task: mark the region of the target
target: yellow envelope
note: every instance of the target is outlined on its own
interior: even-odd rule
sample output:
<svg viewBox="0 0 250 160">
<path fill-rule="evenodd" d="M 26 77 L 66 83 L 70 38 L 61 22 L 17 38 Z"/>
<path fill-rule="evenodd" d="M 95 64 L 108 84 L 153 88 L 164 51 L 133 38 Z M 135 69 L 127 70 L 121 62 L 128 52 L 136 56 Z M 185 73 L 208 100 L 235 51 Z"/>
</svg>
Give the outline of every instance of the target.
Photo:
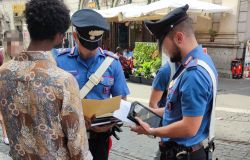
<svg viewBox="0 0 250 160">
<path fill-rule="evenodd" d="M 89 118 L 90 118 L 94 115 L 99 116 L 109 113 L 111 113 L 119 109 L 121 100 L 121 96 L 117 96 L 109 99 L 103 100 L 97 100 L 83 99 L 82 102 L 84 115 Z"/>
</svg>

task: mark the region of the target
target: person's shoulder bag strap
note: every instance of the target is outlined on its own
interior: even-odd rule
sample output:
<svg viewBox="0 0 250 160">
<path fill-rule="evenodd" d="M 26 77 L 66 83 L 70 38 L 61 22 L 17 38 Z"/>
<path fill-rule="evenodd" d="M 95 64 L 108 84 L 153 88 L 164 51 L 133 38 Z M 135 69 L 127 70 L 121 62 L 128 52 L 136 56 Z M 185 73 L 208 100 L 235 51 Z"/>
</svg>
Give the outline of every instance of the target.
<svg viewBox="0 0 250 160">
<path fill-rule="evenodd" d="M 176 67 L 175 63 L 169 62 L 170 70 L 170 74 L 171 72 L 169 82 L 170 84 L 170 80 L 171 81 L 173 77 L 176 72 Z M 168 83 L 168 85 L 169 85 L 169 84 Z"/>
<path fill-rule="evenodd" d="M 80 98 L 83 99 L 86 97 L 86 96 L 93 88 L 95 86 L 101 81 L 103 75 L 108 68 L 112 63 L 114 60 L 114 58 L 107 56 L 103 62 L 96 71 L 96 72 L 92 74 L 89 78 L 88 82 L 84 85 L 80 91 Z"/>
<path fill-rule="evenodd" d="M 202 60 L 197 59 L 197 65 L 198 65 L 204 68 L 209 74 L 211 78 L 213 87 L 213 102 L 211 115 L 209 131 L 209 135 L 208 140 L 209 144 L 213 145 L 213 141 L 215 137 L 215 108 L 216 104 L 217 88 L 217 83 L 216 76 L 211 68 L 207 63 Z M 177 80 L 186 70 L 186 68 L 184 68 L 178 76 L 177 74 L 177 77 L 173 80 Z"/>
<path fill-rule="evenodd" d="M 208 141 L 211 142 L 214 140 L 215 136 L 215 109 L 216 103 L 217 87 L 217 82 L 216 77 L 213 71 L 209 65 L 205 62 L 201 60 L 198 60 L 198 65 L 204 68 L 209 74 L 212 80 L 213 86 L 213 102 L 211 116 L 210 124 L 209 133 Z"/>
<path fill-rule="evenodd" d="M 211 67 L 208 66 L 208 64 L 201 60 L 198 60 L 198 65 L 199 65 L 205 69 L 209 74 L 212 80 L 213 86 L 213 103 L 212 107 L 210 123 L 209 132 L 208 141 L 208 145 L 205 149 L 207 156 L 207 160 L 212 160 L 213 158 L 213 152 L 215 149 L 214 138 L 215 140 L 215 108 L 216 104 L 217 86 L 217 82 L 216 77 L 214 73 L 211 68 Z"/>
</svg>

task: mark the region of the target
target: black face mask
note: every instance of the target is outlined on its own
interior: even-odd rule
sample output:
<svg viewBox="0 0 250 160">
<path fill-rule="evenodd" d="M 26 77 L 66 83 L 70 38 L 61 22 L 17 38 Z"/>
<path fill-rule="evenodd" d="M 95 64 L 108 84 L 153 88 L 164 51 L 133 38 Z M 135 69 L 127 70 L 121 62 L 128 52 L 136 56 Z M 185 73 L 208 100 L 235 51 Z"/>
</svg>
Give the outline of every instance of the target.
<svg viewBox="0 0 250 160">
<path fill-rule="evenodd" d="M 82 39 L 78 36 L 79 41 L 83 47 L 84 47 L 91 51 L 96 49 L 97 47 L 98 49 L 99 43 L 97 42 L 89 42 Z"/>
</svg>

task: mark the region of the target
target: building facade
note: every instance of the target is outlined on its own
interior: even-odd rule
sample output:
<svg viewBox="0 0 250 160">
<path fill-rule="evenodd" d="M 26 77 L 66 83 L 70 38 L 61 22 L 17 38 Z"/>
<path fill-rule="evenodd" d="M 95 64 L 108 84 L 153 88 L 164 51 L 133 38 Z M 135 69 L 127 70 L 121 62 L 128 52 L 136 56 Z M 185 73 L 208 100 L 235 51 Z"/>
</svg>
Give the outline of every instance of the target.
<svg viewBox="0 0 250 160">
<path fill-rule="evenodd" d="M 9 16 L 5 14 L 1 9 L 0 11 L 0 46 L 3 46 L 4 35 L 5 31 L 10 30 L 10 20 Z"/>
<path fill-rule="evenodd" d="M 193 20 L 193 24 L 197 38 L 200 44 L 207 48 L 209 53 L 214 61 L 221 77 L 231 78 L 231 61 L 237 58 L 243 58 L 245 49 L 246 43 L 250 38 L 250 31 L 247 26 L 250 26 L 250 0 L 201 0 L 208 2 L 232 7 L 232 12 L 228 13 L 221 13 L 204 15 L 200 14 L 200 15 L 191 16 Z M 155 38 L 150 35 L 145 28 L 142 21 L 136 21 L 134 22 L 110 22 L 111 26 L 111 31 L 104 36 L 103 46 L 108 49 L 115 51 L 115 48 L 120 45 L 123 47 L 133 46 L 136 41 L 155 41 Z M 21 32 L 25 29 L 25 23 L 23 15 L 17 13 L 23 8 L 19 6 L 14 12 L 14 6 L 19 4 L 20 5 L 24 4 L 27 0 L 0 0 L 0 46 L 2 42 L 4 31 L 9 30 L 17 30 Z M 135 3 L 140 5 L 149 3 L 155 0 L 100 0 L 96 1 L 88 0 L 84 0 L 83 3 L 85 8 L 106 9 L 130 3 Z M 72 14 L 79 9 L 80 0 L 64 0 L 70 9 Z M 71 27 L 68 32 L 70 37 L 70 33 L 72 29 Z M 211 42 L 211 38 L 213 34 L 215 35 Z"/>
<path fill-rule="evenodd" d="M 207 48 L 208 52 L 213 59 L 218 70 L 220 77 L 230 78 L 232 77 L 231 66 L 231 61 L 237 58 L 243 59 L 245 52 L 246 43 L 250 38 L 250 31 L 247 26 L 250 26 L 250 0 L 200 0 L 203 1 L 231 7 L 232 11 L 229 13 L 204 14 L 194 15 L 190 14 L 190 16 L 193 20 L 193 25 L 198 42 L 203 45 L 203 47 Z M 121 23 L 111 22 L 111 32 L 107 41 L 111 49 L 114 50 L 115 47 L 119 45 L 128 46 L 133 46 L 135 41 L 155 41 L 154 37 L 150 37 L 144 26 L 142 21 L 138 21 L 134 22 L 125 22 Z M 135 0 L 131 3 L 143 4 L 147 4 L 149 2 L 146 0 Z M 105 9 L 111 5 L 106 5 L 100 8 L 105 8 Z M 122 1 L 126 4 L 128 1 Z M 102 5 L 107 4 L 105 3 L 101 3 Z M 122 3 L 120 0 L 120 6 Z"/>
<path fill-rule="evenodd" d="M 206 0 L 207 2 L 211 2 L 217 4 L 229 6 L 233 9 L 231 13 L 225 13 L 213 14 L 208 17 L 203 16 L 197 17 L 194 21 L 194 26 L 199 43 L 203 44 L 204 47 L 208 48 L 208 53 L 210 54 L 214 61 L 218 70 L 220 77 L 224 77 L 228 78 L 232 77 L 231 68 L 231 62 L 236 58 L 243 58 L 245 53 L 246 42 L 250 39 L 250 30 L 247 28 L 250 24 L 250 0 Z M 210 28 L 211 30 L 216 31 L 217 35 L 214 40 L 214 42 L 210 42 L 211 33 L 209 33 Z"/>
</svg>

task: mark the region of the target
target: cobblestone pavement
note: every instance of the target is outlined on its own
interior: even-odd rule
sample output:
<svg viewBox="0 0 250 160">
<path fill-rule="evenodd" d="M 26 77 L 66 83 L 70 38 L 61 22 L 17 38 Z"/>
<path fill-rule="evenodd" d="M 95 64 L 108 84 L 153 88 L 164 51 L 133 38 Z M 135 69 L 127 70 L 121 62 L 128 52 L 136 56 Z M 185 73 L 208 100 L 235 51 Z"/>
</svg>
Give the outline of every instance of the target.
<svg viewBox="0 0 250 160">
<path fill-rule="evenodd" d="M 119 134 L 119 135 L 121 139 L 120 141 L 113 139 L 113 148 L 110 154 L 110 160 L 152 160 L 157 149 L 157 144 L 159 140 L 157 139 L 153 139 L 146 136 L 139 136 L 134 133 L 131 133 L 128 128 L 124 127 L 123 128 L 123 133 Z M 218 157 L 218 160 L 250 160 L 250 144 L 249 142 L 245 142 L 225 140 L 219 139 L 220 140 L 216 140 L 216 150 L 214 155 L 214 159 Z M 7 156 L 8 155 L 9 147 L 2 143 L 0 145 L 0 160 L 10 160 L 12 159 Z"/>
<path fill-rule="evenodd" d="M 218 158 L 218 160 L 250 160 L 250 81 L 221 80 L 221 84 L 219 90 L 220 91 L 217 100 L 217 105 L 218 109 L 216 112 L 216 142 L 216 148 L 214 156 L 214 159 Z M 112 150 L 110 154 L 110 160 L 152 160 L 156 151 L 158 148 L 158 143 L 159 139 L 153 139 L 146 136 L 138 135 L 129 131 L 129 127 L 123 127 L 123 132 L 119 134 L 121 141 L 113 140 L 113 146 Z M 150 93 L 150 86 L 138 85 L 129 83 L 129 85 L 131 92 L 130 100 L 136 100 L 141 101 L 145 104 Z M 9 147 L 0 142 L 0 160 L 7 160 L 11 159 L 7 156 L 9 149 Z M 0 139 L 1 137 L 1 129 L 0 131 Z"/>
<path fill-rule="evenodd" d="M 110 160 L 152 160 L 157 149 L 157 145 L 158 139 L 152 139 L 148 137 L 144 136 L 139 136 L 133 133 L 130 133 L 127 128 L 124 128 L 124 132 L 120 135 L 121 139 L 120 141 L 114 140 L 113 141 L 114 145 L 113 146 L 113 151 L 112 149 Z M 250 143 L 248 142 L 231 141 L 229 140 L 218 139 L 214 142 L 216 142 L 216 149 L 214 155 L 214 159 L 218 158 L 218 160 L 250 160 Z"/>
</svg>

